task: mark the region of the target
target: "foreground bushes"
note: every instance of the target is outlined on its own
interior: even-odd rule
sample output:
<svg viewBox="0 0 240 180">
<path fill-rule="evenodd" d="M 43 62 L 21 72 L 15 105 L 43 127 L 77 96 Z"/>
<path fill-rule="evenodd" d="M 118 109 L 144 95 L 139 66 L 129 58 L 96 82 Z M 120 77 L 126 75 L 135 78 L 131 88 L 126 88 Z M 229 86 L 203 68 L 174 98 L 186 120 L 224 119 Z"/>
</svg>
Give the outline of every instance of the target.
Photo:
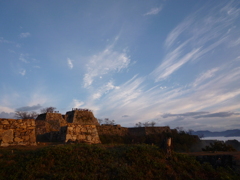
<svg viewBox="0 0 240 180">
<path fill-rule="evenodd" d="M 114 135 L 99 135 L 100 139 L 103 144 L 143 144 L 141 143 L 148 144 L 152 144 L 156 145 L 160 147 L 163 147 L 166 139 L 167 137 L 171 137 L 172 138 L 173 150 L 179 152 L 186 152 L 190 151 L 191 147 L 193 147 L 196 143 L 200 141 L 200 139 L 196 136 L 191 135 L 183 131 L 177 132 L 179 131 L 173 131 L 170 133 L 165 133 L 167 132 L 153 134 L 137 136 L 129 135 L 124 136 Z"/>
<path fill-rule="evenodd" d="M 190 179 L 198 180 L 203 179 L 233 179 L 240 179 L 229 169 L 214 170 L 210 165 L 202 165 L 192 158 L 186 155 L 173 153 L 171 159 L 167 158 L 164 152 L 156 146 L 144 145 L 127 145 L 121 146 L 105 145 L 87 145 L 76 144 L 72 145 L 66 145 L 52 146 L 37 150 L 28 151 L 26 150 L 14 150 L 14 151 L 3 149 L 0 150 L 0 179 L 106 179 L 134 179 L 138 180 L 155 179 L 167 180 L 171 179 L 175 180 Z"/>
</svg>

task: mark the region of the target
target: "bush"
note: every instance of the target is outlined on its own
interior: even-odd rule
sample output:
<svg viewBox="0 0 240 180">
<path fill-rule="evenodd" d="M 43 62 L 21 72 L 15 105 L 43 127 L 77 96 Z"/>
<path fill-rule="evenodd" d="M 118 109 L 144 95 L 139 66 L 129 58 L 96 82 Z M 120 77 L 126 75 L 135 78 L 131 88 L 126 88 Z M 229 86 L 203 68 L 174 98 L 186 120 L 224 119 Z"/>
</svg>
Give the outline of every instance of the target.
<svg viewBox="0 0 240 180">
<path fill-rule="evenodd" d="M 210 142 L 210 146 L 207 146 L 201 150 L 205 151 L 236 151 L 236 149 L 235 149 L 230 145 L 225 144 L 224 142 L 218 141 L 217 142 L 211 143 Z"/>
</svg>

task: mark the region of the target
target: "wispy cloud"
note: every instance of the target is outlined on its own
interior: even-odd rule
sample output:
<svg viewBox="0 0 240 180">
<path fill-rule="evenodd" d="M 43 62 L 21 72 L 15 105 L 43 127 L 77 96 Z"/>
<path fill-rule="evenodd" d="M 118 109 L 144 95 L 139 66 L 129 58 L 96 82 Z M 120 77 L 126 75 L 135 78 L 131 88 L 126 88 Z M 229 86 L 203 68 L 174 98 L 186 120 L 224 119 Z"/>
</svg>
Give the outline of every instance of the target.
<svg viewBox="0 0 240 180">
<path fill-rule="evenodd" d="M 174 53 L 169 54 L 162 64 L 152 72 L 152 76 L 153 74 L 156 78 L 155 81 L 159 81 L 165 79 L 178 69 L 183 65 L 188 62 L 188 61 L 193 60 L 199 57 L 200 48 L 196 49 L 194 49 L 191 51 L 185 54 L 177 47 L 174 51 Z"/>
<path fill-rule="evenodd" d="M 73 64 L 71 59 L 69 58 L 67 58 L 67 62 L 70 69 L 74 68 L 73 67 Z"/>
<path fill-rule="evenodd" d="M 207 118 L 220 117 L 220 118 L 233 116 L 234 115 L 240 115 L 240 113 L 228 112 L 218 112 L 214 113 L 210 113 L 208 114 L 195 116 L 194 118 L 198 118 L 196 119 L 201 118 Z"/>
<path fill-rule="evenodd" d="M 25 33 L 22 33 L 18 36 L 21 38 L 26 38 L 32 35 L 28 32 Z"/>
<path fill-rule="evenodd" d="M 2 37 L 0 37 L 0 43 L 14 43 L 14 42 L 7 40 Z"/>
<path fill-rule="evenodd" d="M 23 69 L 19 71 L 19 75 L 20 73 L 23 77 L 26 73 L 26 70 Z"/>
<path fill-rule="evenodd" d="M 202 83 L 208 79 L 214 76 L 214 74 L 220 69 L 218 68 L 214 68 L 212 69 L 211 69 L 203 73 L 197 78 L 193 84 L 194 88 L 195 87 Z"/>
<path fill-rule="evenodd" d="M 99 77 L 112 72 L 120 72 L 122 69 L 127 68 L 130 62 L 130 59 L 125 51 L 122 52 L 114 51 L 114 48 L 112 44 L 111 46 L 109 46 L 104 50 L 98 54 L 91 57 L 89 63 L 86 65 L 87 71 L 84 76 L 84 87 L 86 88 L 93 84 L 95 78 L 98 77 Z"/>
<path fill-rule="evenodd" d="M 105 84 L 101 87 L 98 89 L 96 93 L 94 93 L 92 98 L 95 99 L 99 99 L 103 94 L 107 94 L 110 90 L 117 89 L 121 88 L 119 87 L 114 85 L 113 82 L 114 81 L 109 81 L 109 82 Z"/>
<path fill-rule="evenodd" d="M 156 82 L 163 80 L 170 76 L 188 62 L 193 61 L 202 57 L 211 51 L 224 44 L 227 46 L 230 40 L 232 34 L 228 33 L 229 29 L 233 27 L 239 12 L 235 10 L 232 10 L 234 5 L 231 2 L 227 4 L 220 4 L 225 8 L 213 8 L 203 15 L 204 8 L 192 14 L 188 17 L 173 30 L 169 34 L 166 39 L 165 45 L 167 52 L 164 58 L 158 67 L 150 74 L 154 77 Z M 234 42 L 238 45 L 238 40 Z"/>
<path fill-rule="evenodd" d="M 201 118 L 221 117 L 219 118 L 228 117 L 235 115 L 240 115 L 240 113 L 228 112 L 218 112 L 214 113 L 206 112 L 186 112 L 188 113 L 176 114 L 170 114 L 172 113 L 164 114 L 162 116 L 163 118 L 174 117 L 178 117 L 176 118 L 182 117 L 182 119 L 186 117 L 191 117 L 196 119 Z"/>
<path fill-rule="evenodd" d="M 195 127 L 196 123 L 194 121 L 201 118 L 201 121 L 198 122 L 198 126 L 207 128 L 214 127 L 218 127 L 218 126 L 204 120 L 210 117 L 217 118 L 219 127 L 225 123 L 223 117 L 229 117 L 233 118 L 239 115 L 238 111 L 240 108 L 238 101 L 238 97 L 240 96 L 240 85 L 236 82 L 240 82 L 240 71 L 236 64 L 229 65 L 227 62 L 220 67 L 213 68 L 198 76 L 189 85 L 189 89 L 184 86 L 166 88 L 162 88 L 160 85 L 148 87 L 147 78 L 135 76 L 126 82 L 117 86 L 120 88 L 113 89 L 99 99 L 95 99 L 96 101 L 92 102 L 91 106 L 97 107 L 96 110 L 96 115 L 100 117 L 104 117 L 104 114 L 108 114 L 109 118 L 113 118 L 117 121 L 121 121 L 121 124 L 128 126 L 132 126 L 137 122 L 144 122 L 147 120 L 151 121 L 152 120 L 157 121 L 159 125 L 179 124 L 180 127 L 184 125 L 178 123 L 185 123 L 184 126 L 190 127 Z M 206 109 L 212 110 L 210 112 L 206 111 Z M 129 115 L 123 117 L 123 114 Z M 220 108 L 223 111 L 219 111 Z"/>
<path fill-rule="evenodd" d="M 29 55 L 27 54 L 25 54 L 21 53 L 19 57 L 19 61 L 20 60 L 25 63 L 28 63 L 28 60 L 27 59 Z"/>
<path fill-rule="evenodd" d="M 72 103 L 72 107 L 75 108 L 80 108 L 83 104 L 84 106 L 84 102 L 80 101 L 76 99 L 73 99 Z"/>
<path fill-rule="evenodd" d="M 144 16 L 151 15 L 155 15 L 159 13 L 162 9 L 162 7 L 155 7 L 157 8 L 152 8 L 149 12 L 145 13 Z"/>
</svg>

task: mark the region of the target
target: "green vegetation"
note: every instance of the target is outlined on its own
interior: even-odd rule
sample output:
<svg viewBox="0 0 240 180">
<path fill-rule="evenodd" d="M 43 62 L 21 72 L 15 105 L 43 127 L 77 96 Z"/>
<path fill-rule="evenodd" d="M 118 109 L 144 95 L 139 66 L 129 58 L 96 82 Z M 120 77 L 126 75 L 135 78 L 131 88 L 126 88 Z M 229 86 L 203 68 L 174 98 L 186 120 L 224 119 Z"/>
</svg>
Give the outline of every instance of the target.
<svg viewBox="0 0 240 180">
<path fill-rule="evenodd" d="M 190 151 L 191 147 L 196 143 L 199 141 L 199 137 L 191 135 L 183 131 L 177 132 L 179 131 L 173 131 L 170 133 L 165 133 L 167 132 L 152 134 L 148 135 L 136 136 L 130 135 L 124 136 L 112 135 L 99 135 L 100 139 L 103 144 L 143 144 L 141 143 L 148 144 L 152 144 L 156 145 L 163 148 L 165 141 L 164 141 L 167 137 L 171 137 L 173 141 L 173 150 L 177 152 L 186 152 Z"/>
<path fill-rule="evenodd" d="M 173 152 L 171 158 L 166 158 L 166 154 L 158 146 L 146 145 L 97 145 L 75 144 L 65 145 L 49 146 L 41 149 L 33 150 L 24 150 L 16 149 L 12 151 L 11 148 L 5 149 L 0 149 L 0 179 L 83 179 L 102 179 L 106 180 L 110 179 L 119 180 L 117 179 L 146 180 L 150 179 L 173 180 L 181 180 L 190 179 L 199 180 L 240 179 L 231 169 L 214 169 L 208 164 L 204 164 L 202 165 L 193 158 L 187 155 L 179 154 Z"/>
<path fill-rule="evenodd" d="M 205 151 L 236 151 L 236 149 L 235 149 L 230 145 L 225 144 L 224 142 L 218 141 L 217 142 L 211 143 L 210 142 L 210 146 L 207 146 L 201 150 Z"/>
</svg>

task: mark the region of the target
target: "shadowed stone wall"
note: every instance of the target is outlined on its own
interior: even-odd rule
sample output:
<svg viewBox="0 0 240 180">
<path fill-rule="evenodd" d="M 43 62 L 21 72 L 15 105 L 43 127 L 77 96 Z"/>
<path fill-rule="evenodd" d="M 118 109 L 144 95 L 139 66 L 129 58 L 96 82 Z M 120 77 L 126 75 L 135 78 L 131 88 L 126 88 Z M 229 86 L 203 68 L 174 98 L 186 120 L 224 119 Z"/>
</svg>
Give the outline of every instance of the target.
<svg viewBox="0 0 240 180">
<path fill-rule="evenodd" d="M 46 141 L 51 141 L 57 138 L 53 138 L 53 136 L 55 137 L 57 133 L 56 132 L 60 131 L 60 130 L 62 126 L 66 126 L 67 123 L 66 122 L 61 113 L 44 113 L 37 116 L 35 123 L 36 121 L 36 135 L 37 141 L 43 142 Z"/>
<path fill-rule="evenodd" d="M 67 112 L 65 116 L 66 120 L 68 123 L 72 123 L 84 125 L 99 125 L 98 121 L 97 120 L 94 116 L 92 112 L 90 110 L 84 109 L 74 109 L 74 110 Z"/>
<path fill-rule="evenodd" d="M 171 130 L 168 126 L 158 127 L 138 127 L 130 128 L 122 127 L 119 125 L 106 125 L 102 124 L 104 125 L 97 126 L 97 128 L 99 135 L 113 135 L 124 136 L 128 135 L 139 136 L 143 136 L 153 134 L 157 134 L 165 132 L 171 132 Z"/>
<path fill-rule="evenodd" d="M 124 136 L 128 135 L 128 128 L 122 127 L 119 125 L 104 125 L 104 124 L 100 126 L 97 126 L 98 134 L 101 135 L 113 135 Z"/>
<path fill-rule="evenodd" d="M 0 146 L 4 146 L 21 145 L 36 145 L 35 125 L 35 120 L 33 119 L 0 119 Z"/>
<path fill-rule="evenodd" d="M 164 126 L 162 127 L 140 127 L 128 128 L 129 130 L 129 134 L 135 136 L 141 136 L 153 134 L 157 134 L 165 132 L 169 132 L 170 134 L 171 130 L 168 126 Z"/>
<path fill-rule="evenodd" d="M 93 143 L 93 144 L 97 143 L 101 143 L 98 134 L 97 130 L 96 125 L 100 125 L 99 124 L 91 111 L 84 109 L 74 109 L 74 110 L 67 112 L 65 116 L 58 113 L 49 113 L 41 114 L 37 117 L 36 122 L 36 127 L 37 141 L 43 141 L 41 142 L 47 141 L 70 142 L 78 142 Z M 64 116 L 66 119 L 66 120 L 63 118 Z"/>
</svg>

